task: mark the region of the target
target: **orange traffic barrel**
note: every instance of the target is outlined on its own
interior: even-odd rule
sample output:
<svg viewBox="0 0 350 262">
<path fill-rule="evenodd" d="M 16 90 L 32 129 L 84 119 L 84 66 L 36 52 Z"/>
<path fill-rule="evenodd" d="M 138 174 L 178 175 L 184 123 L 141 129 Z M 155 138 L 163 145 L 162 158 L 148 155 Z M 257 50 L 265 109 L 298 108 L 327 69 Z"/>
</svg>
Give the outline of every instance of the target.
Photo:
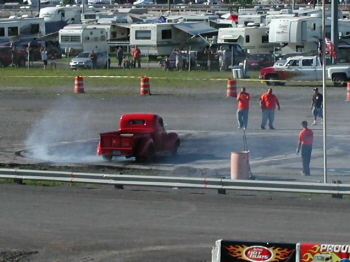
<svg viewBox="0 0 350 262">
<path fill-rule="evenodd" d="M 141 77 L 140 88 L 140 94 L 143 95 L 147 95 L 147 94 L 151 95 L 150 91 L 150 87 L 149 78 L 145 76 L 143 77 Z"/>
<path fill-rule="evenodd" d="M 237 81 L 234 79 L 228 79 L 227 84 L 227 97 L 237 97 L 237 92 L 236 87 Z"/>
<path fill-rule="evenodd" d="M 74 89 L 74 93 L 85 93 L 84 88 L 84 81 L 82 76 L 76 76 L 75 79 Z"/>
<path fill-rule="evenodd" d="M 249 151 L 243 151 L 239 152 L 231 152 L 231 179 L 235 180 L 238 179 L 250 179 L 249 172 L 250 168 L 249 167 Z"/>
<path fill-rule="evenodd" d="M 350 101 L 350 82 L 347 82 L 347 88 L 346 101 Z"/>
</svg>

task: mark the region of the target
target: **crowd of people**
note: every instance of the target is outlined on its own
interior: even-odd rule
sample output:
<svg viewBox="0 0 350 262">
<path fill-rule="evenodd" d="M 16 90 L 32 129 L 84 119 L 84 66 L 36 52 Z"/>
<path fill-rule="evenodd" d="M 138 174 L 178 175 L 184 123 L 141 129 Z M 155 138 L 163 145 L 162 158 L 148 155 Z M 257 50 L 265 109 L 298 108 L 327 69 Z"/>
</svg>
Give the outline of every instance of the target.
<svg viewBox="0 0 350 262">
<path fill-rule="evenodd" d="M 308 122 L 305 120 L 301 122 L 302 129 L 299 134 L 296 152 L 297 154 L 301 152 L 302 164 L 302 169 L 301 174 L 305 176 L 310 176 L 310 164 L 314 135 L 312 130 L 308 128 Z M 268 122 L 269 129 L 274 130 L 275 109 L 281 109 L 278 97 L 274 94 L 272 89 L 270 87 L 266 93 L 262 94 L 259 100 L 261 111 L 261 121 L 260 128 L 265 131 Z M 236 113 L 238 125 L 238 129 L 247 129 L 248 123 L 250 99 L 250 94 L 247 92 L 245 87 L 242 87 L 240 92 L 237 95 L 237 111 Z M 311 102 L 311 109 L 313 117 L 313 121 L 312 125 L 317 125 L 318 118 L 320 118 L 323 124 L 323 97 L 317 88 L 313 88 L 314 93 Z"/>
</svg>

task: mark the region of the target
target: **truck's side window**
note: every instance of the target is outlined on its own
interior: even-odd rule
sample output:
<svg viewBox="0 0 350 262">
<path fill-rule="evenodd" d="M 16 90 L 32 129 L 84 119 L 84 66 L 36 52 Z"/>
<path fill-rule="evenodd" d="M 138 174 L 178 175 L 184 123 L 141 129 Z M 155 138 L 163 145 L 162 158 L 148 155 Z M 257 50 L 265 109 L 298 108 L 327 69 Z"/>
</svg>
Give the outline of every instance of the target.
<svg viewBox="0 0 350 262">
<path fill-rule="evenodd" d="M 313 60 L 311 59 L 303 59 L 302 62 L 302 66 L 313 66 Z"/>
<path fill-rule="evenodd" d="M 134 120 L 130 120 L 129 124 L 132 125 L 144 125 L 145 124 L 145 120 L 133 119 Z"/>
<path fill-rule="evenodd" d="M 163 127 L 164 127 L 163 119 L 161 118 L 159 118 L 158 121 L 160 126 Z"/>
<path fill-rule="evenodd" d="M 298 61 L 300 60 L 290 60 L 287 65 L 288 66 L 298 66 Z"/>
</svg>

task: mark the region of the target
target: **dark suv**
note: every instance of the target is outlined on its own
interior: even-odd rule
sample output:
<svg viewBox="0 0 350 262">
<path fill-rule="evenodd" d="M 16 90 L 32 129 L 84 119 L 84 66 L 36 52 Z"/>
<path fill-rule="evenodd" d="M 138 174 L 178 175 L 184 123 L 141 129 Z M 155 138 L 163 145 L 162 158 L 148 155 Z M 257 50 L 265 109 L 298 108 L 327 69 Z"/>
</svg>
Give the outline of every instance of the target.
<svg viewBox="0 0 350 262">
<path fill-rule="evenodd" d="M 212 45 L 208 47 L 211 49 L 212 53 L 212 57 L 211 70 L 219 70 L 220 67 L 217 52 L 222 47 L 227 50 L 227 61 L 228 69 L 242 62 L 246 59 L 246 53 L 239 44 L 233 43 L 226 43 L 224 44 L 212 44 Z M 197 52 L 197 58 L 196 62 L 200 69 L 206 69 L 207 67 L 207 59 L 208 55 L 204 53 L 205 48 L 204 47 L 202 51 Z"/>
<path fill-rule="evenodd" d="M 6 67 L 10 65 L 11 65 L 12 61 L 11 47 L 7 46 L 0 46 L 0 67 Z M 16 66 L 20 67 L 24 67 L 26 62 L 26 53 L 19 49 L 17 49 L 17 58 L 15 62 Z"/>
</svg>

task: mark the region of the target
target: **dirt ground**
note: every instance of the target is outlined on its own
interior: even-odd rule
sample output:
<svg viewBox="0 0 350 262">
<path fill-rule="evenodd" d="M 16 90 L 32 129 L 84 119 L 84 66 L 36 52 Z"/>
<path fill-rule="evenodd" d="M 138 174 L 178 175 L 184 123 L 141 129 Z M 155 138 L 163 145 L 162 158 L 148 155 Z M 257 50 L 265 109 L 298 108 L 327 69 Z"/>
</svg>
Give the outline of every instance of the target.
<svg viewBox="0 0 350 262">
<path fill-rule="evenodd" d="M 95 95 L 94 92 L 101 92 L 102 87 L 95 87 L 85 84 L 85 94 L 74 94 L 72 86 L 46 90 L 44 95 L 26 87 L 18 88 L 0 87 L 0 118 L 2 125 L 2 131 L 0 137 L 0 158 L 3 166 L 31 165 L 30 168 L 48 168 L 98 171 L 115 172 L 115 168 L 139 170 L 156 173 L 160 175 L 226 177 L 230 177 L 231 153 L 243 151 L 243 132 L 238 130 L 235 115 L 237 104 L 234 98 L 226 96 L 226 84 L 215 81 L 212 88 L 204 88 L 199 91 L 188 89 L 151 88 L 152 96 L 139 95 L 139 86 L 127 87 L 135 91 L 133 95 L 122 95 L 111 97 Z M 312 122 L 310 106 L 314 85 L 302 85 L 275 87 L 273 92 L 280 98 L 281 110 L 276 112 L 275 130 L 260 130 L 261 113 L 258 102 L 260 96 L 267 88 L 264 83 L 250 89 L 250 81 L 243 80 L 238 82 L 238 89 L 244 85 L 252 96 L 248 128 L 246 132 L 252 172 L 258 179 L 289 180 L 300 180 L 301 163 L 300 158 L 295 152 L 300 123 L 303 119 Z M 168 130 L 179 132 L 182 141 L 177 160 L 169 157 L 160 158 L 155 163 L 139 164 L 134 161 L 117 158 L 110 163 L 104 161 L 96 155 L 96 147 L 99 133 L 118 129 L 118 119 L 122 113 L 147 112 L 158 113 L 163 117 Z M 346 163 L 349 150 L 349 127 L 348 114 L 350 103 L 346 101 L 346 88 L 327 87 L 326 100 L 327 116 L 327 162 L 330 180 L 338 179 L 346 181 L 350 171 Z M 311 181 L 322 181 L 324 176 L 323 161 L 323 147 L 322 124 L 313 127 L 316 136 L 311 167 L 312 171 Z"/>
</svg>

